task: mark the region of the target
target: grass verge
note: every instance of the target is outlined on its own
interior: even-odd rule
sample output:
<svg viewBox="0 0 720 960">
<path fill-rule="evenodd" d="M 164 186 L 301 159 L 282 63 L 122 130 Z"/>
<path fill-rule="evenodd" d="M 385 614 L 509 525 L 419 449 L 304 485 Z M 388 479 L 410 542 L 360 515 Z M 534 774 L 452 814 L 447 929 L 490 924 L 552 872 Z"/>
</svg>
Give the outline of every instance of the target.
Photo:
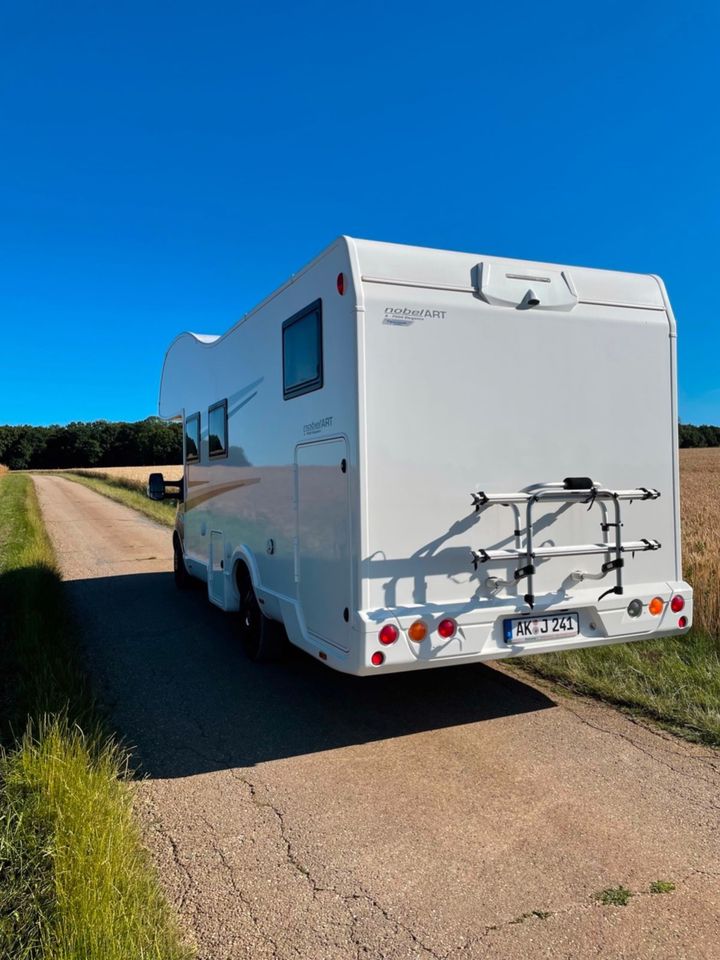
<svg viewBox="0 0 720 960">
<path fill-rule="evenodd" d="M 720 746 L 720 658 L 717 642 L 703 631 L 693 631 L 689 636 L 645 641 L 524 658 L 505 663 L 560 684 L 576 693 L 588 694 L 653 719 L 678 734 L 695 741 Z"/>
<path fill-rule="evenodd" d="M 694 589 L 693 630 L 685 637 L 655 640 L 531 657 L 518 661 L 505 661 L 579 693 L 591 695 L 650 718 L 686 738 L 720 747 L 720 504 L 714 494 L 720 481 L 720 450 L 682 450 L 680 456 L 682 543 L 684 576 Z"/>
<path fill-rule="evenodd" d="M 145 853 L 132 812 L 133 792 L 127 777 L 127 756 L 106 734 L 94 706 L 72 627 L 64 608 L 62 588 L 50 542 L 44 530 L 32 481 L 27 475 L 11 475 L 0 478 L 0 662 L 0 734 L 4 743 L 0 756 L 0 956 L 21 960 L 125 960 L 129 957 L 150 960 L 179 960 L 188 956 Z"/>
<path fill-rule="evenodd" d="M 174 526 L 176 506 L 175 500 L 152 501 L 147 496 L 143 485 L 136 481 L 107 474 L 92 473 L 72 470 L 59 473 L 57 475 L 81 484 L 116 501 L 132 508 L 153 520 L 169 527 Z"/>
</svg>

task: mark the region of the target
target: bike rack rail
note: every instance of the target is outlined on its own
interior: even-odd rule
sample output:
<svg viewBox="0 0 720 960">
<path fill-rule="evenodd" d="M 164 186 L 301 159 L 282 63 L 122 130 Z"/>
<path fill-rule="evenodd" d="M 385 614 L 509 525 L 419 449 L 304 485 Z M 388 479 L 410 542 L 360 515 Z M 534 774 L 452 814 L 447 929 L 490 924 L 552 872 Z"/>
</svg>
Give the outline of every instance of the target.
<svg viewBox="0 0 720 960">
<path fill-rule="evenodd" d="M 477 512 L 488 506 L 499 505 L 512 507 L 515 518 L 515 549 L 479 549 L 471 551 L 475 570 L 481 564 L 493 561 L 519 560 L 524 562 L 514 572 L 513 580 L 504 581 L 494 578 L 495 590 L 527 578 L 527 592 L 523 598 L 530 608 L 534 608 L 533 578 L 536 572 L 535 561 L 564 556 L 583 556 L 597 554 L 614 554 L 602 565 L 600 573 L 578 571 L 573 574 L 576 579 L 601 579 L 615 570 L 616 584 L 600 595 L 599 600 L 610 594 L 623 595 L 623 580 L 624 554 L 661 549 L 660 541 L 652 539 L 622 541 L 621 501 L 654 500 L 661 496 L 658 490 L 644 487 L 628 490 L 614 490 L 606 488 L 587 477 L 568 477 L 564 481 L 538 485 L 525 491 L 493 494 L 480 491 L 471 495 Z M 599 503 L 603 511 L 602 533 L 604 541 L 597 543 L 533 548 L 533 510 L 538 503 L 553 503 L 584 504 L 590 509 L 595 502 Z M 525 503 L 525 528 L 521 528 L 520 505 Z M 612 505 L 614 520 L 608 521 L 608 505 Z M 615 531 L 613 541 L 609 537 L 611 530 Z M 521 542 L 524 533 L 525 547 Z"/>
</svg>

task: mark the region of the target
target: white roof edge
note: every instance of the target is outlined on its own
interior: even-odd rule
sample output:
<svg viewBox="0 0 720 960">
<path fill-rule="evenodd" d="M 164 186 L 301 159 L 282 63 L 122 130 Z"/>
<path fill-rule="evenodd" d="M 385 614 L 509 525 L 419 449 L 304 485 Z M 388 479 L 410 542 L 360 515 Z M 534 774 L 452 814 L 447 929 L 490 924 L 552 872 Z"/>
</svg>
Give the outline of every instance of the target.
<svg viewBox="0 0 720 960">
<path fill-rule="evenodd" d="M 661 284 L 653 274 L 565 264 L 471 252 L 453 251 L 368 240 L 357 239 L 353 242 L 358 253 L 363 275 L 378 281 L 385 277 L 399 283 L 403 281 L 422 281 L 424 285 L 441 287 L 447 284 L 464 288 L 472 285 L 469 269 L 483 261 L 501 264 L 515 264 L 531 269 L 546 269 L 570 273 L 580 301 L 611 306 L 643 307 L 668 312 L 668 301 Z"/>
</svg>

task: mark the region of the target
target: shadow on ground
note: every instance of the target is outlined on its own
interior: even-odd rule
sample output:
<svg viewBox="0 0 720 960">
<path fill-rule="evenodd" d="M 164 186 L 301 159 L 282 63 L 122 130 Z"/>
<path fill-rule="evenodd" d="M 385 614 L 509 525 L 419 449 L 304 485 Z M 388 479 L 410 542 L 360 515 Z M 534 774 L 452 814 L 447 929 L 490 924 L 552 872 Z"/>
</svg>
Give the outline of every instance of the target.
<svg viewBox="0 0 720 960">
<path fill-rule="evenodd" d="M 202 589 L 179 594 L 169 573 L 152 573 L 65 582 L 65 587 L 83 636 L 100 700 L 110 709 L 116 729 L 134 747 L 141 772 L 156 778 L 180 777 L 236 766 L 246 766 L 273 760 L 545 709 L 555 703 L 532 687 L 482 664 L 366 678 L 358 678 L 336 673 L 294 648 L 282 664 L 254 665 L 245 658 L 235 636 L 233 618 L 210 605 Z"/>
</svg>

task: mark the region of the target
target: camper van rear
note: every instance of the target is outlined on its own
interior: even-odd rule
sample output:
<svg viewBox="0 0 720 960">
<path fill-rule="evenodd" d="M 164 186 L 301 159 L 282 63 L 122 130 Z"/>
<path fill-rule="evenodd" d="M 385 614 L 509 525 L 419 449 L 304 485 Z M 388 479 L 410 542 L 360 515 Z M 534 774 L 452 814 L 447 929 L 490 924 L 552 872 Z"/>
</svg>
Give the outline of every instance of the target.
<svg viewBox="0 0 720 960">
<path fill-rule="evenodd" d="M 192 575 L 206 582 L 211 602 L 238 614 L 239 636 L 255 660 L 275 655 L 282 636 L 339 670 L 363 674 L 431 667 L 683 633 L 692 621 L 692 591 L 682 579 L 679 552 L 674 319 L 662 284 L 656 277 L 525 262 L 342 238 L 221 337 L 181 335 L 168 350 L 161 381 L 160 415 L 185 419 L 183 491 L 174 537 L 178 582 Z"/>
</svg>

